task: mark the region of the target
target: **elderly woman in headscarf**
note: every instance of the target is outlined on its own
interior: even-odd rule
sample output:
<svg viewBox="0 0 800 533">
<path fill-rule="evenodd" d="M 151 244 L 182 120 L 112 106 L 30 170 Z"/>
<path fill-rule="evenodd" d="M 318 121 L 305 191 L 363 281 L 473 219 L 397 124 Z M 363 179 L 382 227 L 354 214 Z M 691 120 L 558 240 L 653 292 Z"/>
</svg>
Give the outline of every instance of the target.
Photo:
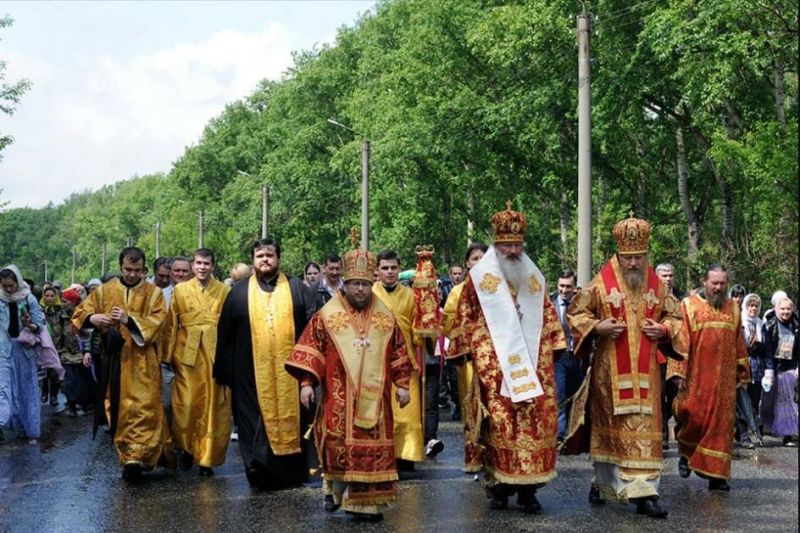
<svg viewBox="0 0 800 533">
<path fill-rule="evenodd" d="M 762 403 L 761 413 L 765 428 L 769 427 L 772 435 L 783 438 L 783 446 L 798 447 L 798 405 L 794 400 L 798 375 L 798 363 L 800 359 L 800 340 L 797 336 L 800 332 L 800 322 L 795 311 L 794 302 L 783 293 L 782 297 L 773 295 L 774 311 L 769 317 L 765 314 L 763 335 L 767 346 L 764 377 L 762 383 L 765 393 Z"/>
<path fill-rule="evenodd" d="M 761 309 L 761 299 L 757 294 L 751 293 L 743 297 L 741 304 L 741 313 L 744 336 L 749 358 L 751 373 L 751 386 L 747 387 L 747 393 L 749 397 L 753 414 L 757 417 L 762 392 L 761 381 L 764 376 L 766 352 L 766 347 L 763 334 L 763 322 L 759 317 Z M 737 425 L 741 435 L 742 444 L 746 447 L 750 448 L 754 446 L 753 439 L 760 441 L 760 431 L 755 435 L 751 435 L 749 430 L 741 419 L 737 419 Z"/>
<path fill-rule="evenodd" d="M 39 334 L 45 326 L 43 313 L 38 303 L 15 265 L 9 265 L 0 271 L 0 427 L 16 431 L 19 437 L 28 439 L 31 444 L 36 444 L 41 432 L 41 411 L 37 378 L 37 361 L 35 348 L 20 341 L 20 336 L 27 332 L 28 336 Z"/>
</svg>

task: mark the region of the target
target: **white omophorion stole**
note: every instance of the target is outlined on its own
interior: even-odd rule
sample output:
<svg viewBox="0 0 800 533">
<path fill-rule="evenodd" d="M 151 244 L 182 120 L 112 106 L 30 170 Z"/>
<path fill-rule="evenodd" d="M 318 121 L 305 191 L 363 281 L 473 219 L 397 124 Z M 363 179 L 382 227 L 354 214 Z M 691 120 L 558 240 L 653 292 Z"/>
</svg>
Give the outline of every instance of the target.
<svg viewBox="0 0 800 533">
<path fill-rule="evenodd" d="M 527 282 L 524 287 L 518 287 L 516 300 L 520 310 L 518 314 L 510 289 L 502 274 L 495 246 L 490 246 L 486 254 L 469 272 L 477 292 L 503 375 L 501 394 L 512 399 L 516 403 L 536 398 L 544 393 L 537 374 L 539 350 L 543 321 L 545 282 L 542 273 L 529 257 L 523 253 L 520 258 L 526 275 Z"/>
</svg>

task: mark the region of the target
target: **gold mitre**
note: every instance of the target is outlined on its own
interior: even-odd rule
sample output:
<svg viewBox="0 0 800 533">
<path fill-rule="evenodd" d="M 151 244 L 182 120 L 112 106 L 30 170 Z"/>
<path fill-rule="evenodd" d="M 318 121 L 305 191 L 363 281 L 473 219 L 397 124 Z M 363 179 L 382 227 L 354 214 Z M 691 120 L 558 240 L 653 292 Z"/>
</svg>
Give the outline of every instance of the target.
<svg viewBox="0 0 800 533">
<path fill-rule="evenodd" d="M 365 280 L 371 282 L 373 281 L 377 263 L 375 255 L 366 250 L 358 249 L 356 244 L 358 239 L 356 228 L 351 229 L 351 240 L 355 249 L 351 250 L 344 254 L 343 259 L 343 272 L 342 277 L 343 281 L 358 280 Z"/>
<path fill-rule="evenodd" d="M 492 227 L 495 237 L 494 242 L 499 243 L 520 243 L 524 242 L 524 235 L 527 223 L 526 217 L 523 213 L 511 210 L 512 203 L 510 199 L 506 203 L 506 210 L 495 213 L 491 220 Z"/>
<path fill-rule="evenodd" d="M 632 211 L 629 211 L 629 218 L 621 220 L 613 228 L 612 233 L 616 241 L 618 254 L 629 255 L 646 254 L 648 251 L 648 245 L 651 228 L 649 223 L 646 220 L 634 218 Z"/>
</svg>

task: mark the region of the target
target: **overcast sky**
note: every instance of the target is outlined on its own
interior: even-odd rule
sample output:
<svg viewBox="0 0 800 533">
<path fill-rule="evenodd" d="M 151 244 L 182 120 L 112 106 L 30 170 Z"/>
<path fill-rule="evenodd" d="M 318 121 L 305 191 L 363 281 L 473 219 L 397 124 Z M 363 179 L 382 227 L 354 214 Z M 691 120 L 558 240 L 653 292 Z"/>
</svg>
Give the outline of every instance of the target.
<svg viewBox="0 0 800 533">
<path fill-rule="evenodd" d="M 13 17 L 13 26 L 0 31 L 0 59 L 7 60 L 6 83 L 27 77 L 33 84 L 12 117 L 0 115 L 0 132 L 14 136 L 14 143 L 2 151 L 0 165 L 0 202 L 9 201 L 11 207 L 40 207 L 50 202 L 59 203 L 71 193 L 97 187 L 134 176 L 167 171 L 187 146 L 197 141 L 207 121 L 221 112 L 226 103 L 248 95 L 262 78 L 278 79 L 291 64 L 291 53 L 334 41 L 337 27 L 354 25 L 358 15 L 374 8 L 374 0 L 323 1 L 255 2 L 2 2 L 0 14 Z"/>
</svg>

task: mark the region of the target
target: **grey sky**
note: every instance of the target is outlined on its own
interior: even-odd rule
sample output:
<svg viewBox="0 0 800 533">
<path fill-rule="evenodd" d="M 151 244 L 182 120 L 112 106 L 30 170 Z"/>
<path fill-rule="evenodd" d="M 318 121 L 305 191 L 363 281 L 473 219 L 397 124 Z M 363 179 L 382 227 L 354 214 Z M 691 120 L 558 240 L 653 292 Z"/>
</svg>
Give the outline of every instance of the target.
<svg viewBox="0 0 800 533">
<path fill-rule="evenodd" d="M 291 52 L 333 41 L 337 27 L 353 25 L 360 14 L 373 8 L 374 0 L 239 2 L 3 2 L 0 14 L 14 17 L 14 24 L 0 33 L 0 58 L 7 60 L 6 82 L 28 77 L 34 84 L 12 117 L 3 116 L 1 131 L 14 137 L 14 143 L 3 151 L 0 166 L 0 201 L 10 201 L 10 207 L 37 206 L 59 202 L 71 194 L 138 175 L 167 171 L 186 146 L 196 142 L 209 119 L 221 113 L 226 103 L 249 94 L 261 78 L 277 79 L 291 64 Z"/>
</svg>

